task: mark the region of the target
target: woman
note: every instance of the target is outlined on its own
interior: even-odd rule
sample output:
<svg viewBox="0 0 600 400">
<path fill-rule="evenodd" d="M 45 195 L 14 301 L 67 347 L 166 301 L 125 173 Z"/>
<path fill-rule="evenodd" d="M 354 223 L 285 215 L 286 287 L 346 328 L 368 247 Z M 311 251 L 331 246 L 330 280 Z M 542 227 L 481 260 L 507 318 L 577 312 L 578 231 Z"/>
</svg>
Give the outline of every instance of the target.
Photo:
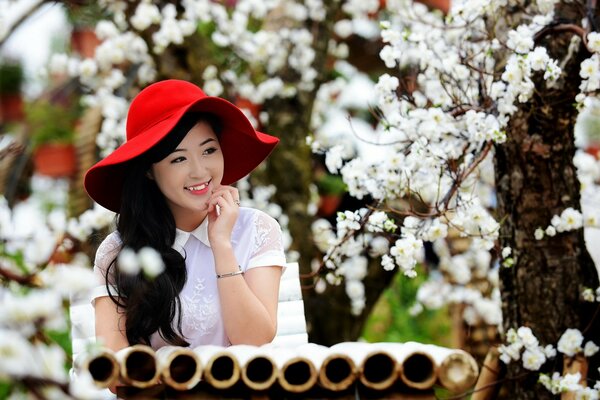
<svg viewBox="0 0 600 400">
<path fill-rule="evenodd" d="M 278 142 L 277 138 L 255 131 L 243 113 L 234 105 L 221 98 L 207 96 L 196 85 L 178 80 L 166 80 L 151 85 L 139 93 L 130 106 L 127 121 L 127 141 L 106 158 L 95 165 L 87 172 L 84 185 L 89 195 L 101 205 L 118 213 L 117 229 L 104 240 L 97 251 L 94 269 L 101 282 L 93 294 L 96 319 L 96 336 L 114 351 L 138 343 L 147 344 L 156 349 L 167 344 L 195 347 L 199 345 L 262 344 L 270 342 L 275 335 L 279 281 L 285 261 L 280 227 L 274 219 L 257 210 L 239 207 L 239 192 L 229 185 L 251 172 L 272 150 Z M 134 276 L 120 272 L 117 260 L 120 251 L 126 247 L 136 251 L 148 246 L 158 251 L 166 266 L 165 271 L 154 279 L 145 278 L 141 273 Z"/>
</svg>

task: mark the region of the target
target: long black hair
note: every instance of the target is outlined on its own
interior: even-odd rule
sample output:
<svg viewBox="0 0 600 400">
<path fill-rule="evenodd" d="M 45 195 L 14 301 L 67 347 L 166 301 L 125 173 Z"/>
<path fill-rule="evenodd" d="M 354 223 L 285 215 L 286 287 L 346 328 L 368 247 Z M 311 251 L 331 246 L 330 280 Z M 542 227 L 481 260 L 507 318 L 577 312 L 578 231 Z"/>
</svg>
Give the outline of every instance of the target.
<svg viewBox="0 0 600 400">
<path fill-rule="evenodd" d="M 117 220 L 117 229 L 122 241 L 121 249 L 128 248 L 138 251 L 144 247 L 152 247 L 160 254 L 166 267 L 164 272 L 153 279 L 148 279 L 141 273 L 134 275 L 119 272 L 117 258 L 108 266 L 106 284 L 108 289 L 109 284 L 108 277 L 113 274 L 116 292 L 115 296 L 108 290 L 110 297 L 115 304 L 124 311 L 126 319 L 126 334 L 129 344 L 150 344 L 150 336 L 156 332 L 169 344 L 181 346 L 189 346 L 182 332 L 181 307 L 179 296 L 187 278 L 184 256 L 172 248 L 176 234 L 175 220 L 162 193 L 154 180 L 150 178 L 149 172 L 153 164 L 162 160 L 174 150 L 196 123 L 203 121 L 209 124 L 219 138 L 221 129 L 219 121 L 213 114 L 199 113 L 189 113 L 184 115 L 174 128 L 157 144 L 145 153 L 129 162 L 123 185 L 120 211 Z"/>
</svg>

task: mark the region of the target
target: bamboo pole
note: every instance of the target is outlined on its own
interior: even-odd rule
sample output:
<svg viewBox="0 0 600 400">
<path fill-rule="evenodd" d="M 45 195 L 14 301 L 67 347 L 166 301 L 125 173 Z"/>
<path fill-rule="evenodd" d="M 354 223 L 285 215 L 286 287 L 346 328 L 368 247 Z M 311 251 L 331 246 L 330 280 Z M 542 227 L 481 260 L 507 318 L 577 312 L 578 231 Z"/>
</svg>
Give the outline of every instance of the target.
<svg viewBox="0 0 600 400">
<path fill-rule="evenodd" d="M 500 370 L 501 368 L 498 349 L 495 347 L 491 347 L 487 354 L 480 374 L 475 386 L 471 400 L 490 400 L 494 398 L 499 388 L 496 383 L 500 375 Z"/>
<path fill-rule="evenodd" d="M 241 380 L 250 388 L 257 391 L 261 391 L 269 389 L 277 379 L 278 371 L 273 360 L 264 350 L 259 347 L 248 345 L 234 345 L 229 348 L 237 360 L 241 368 Z"/>
<path fill-rule="evenodd" d="M 101 348 L 82 353 L 75 359 L 74 365 L 77 370 L 84 370 L 89 372 L 95 385 L 100 388 L 105 388 L 109 387 L 117 381 L 119 377 L 119 365 L 114 352 L 106 348 Z"/>
<path fill-rule="evenodd" d="M 564 357 L 563 362 L 563 376 L 569 374 L 573 374 L 580 373 L 580 379 L 579 384 L 584 387 L 588 386 L 586 382 L 588 373 L 588 362 L 584 355 L 579 353 L 572 357 Z M 561 394 L 561 400 L 574 400 L 577 398 L 575 392 L 566 392 Z"/>
<path fill-rule="evenodd" d="M 120 366 L 121 378 L 124 383 L 139 388 L 146 388 L 159 383 L 159 370 L 157 366 L 157 362 L 154 350 L 149 346 L 137 344 L 120 350 L 116 354 L 116 358 Z"/>
<path fill-rule="evenodd" d="M 204 378 L 209 385 L 217 389 L 226 389 L 230 388 L 238 382 L 240 378 L 241 372 L 239 363 L 234 355 L 230 350 L 231 348 L 226 348 L 214 345 L 204 345 L 196 347 L 193 351 L 200 357 L 201 363 L 204 367 Z"/>
<path fill-rule="evenodd" d="M 401 381 L 407 386 L 414 389 L 421 390 L 430 389 L 435 383 L 437 379 L 437 370 L 435 362 L 433 358 L 420 343 L 410 342 L 405 343 L 376 343 L 375 346 L 384 349 L 395 358 L 398 365 L 397 373 Z"/>
<path fill-rule="evenodd" d="M 195 387 L 201 378 L 202 372 L 201 362 L 199 356 L 189 348 L 173 346 L 166 346 L 159 348 L 156 352 L 156 356 L 162 381 L 167 385 L 177 390 L 183 391 Z"/>
<path fill-rule="evenodd" d="M 322 387 L 328 390 L 336 392 L 346 390 L 349 386 L 353 384 L 357 376 L 357 369 L 352 359 L 347 355 L 340 352 L 333 351 L 328 347 L 312 343 L 305 343 L 296 348 L 297 354 L 301 354 L 309 360 L 315 368 L 317 377 L 317 383 Z"/>
<path fill-rule="evenodd" d="M 479 373 L 479 369 L 476 361 L 470 354 L 460 349 L 453 349 L 432 345 L 423 345 L 423 350 L 432 356 L 436 365 L 439 384 L 454 393 L 461 393 L 472 387 L 475 383 Z"/>
<path fill-rule="evenodd" d="M 358 377 L 360 381 L 364 386 L 373 390 L 386 390 L 394 384 L 398 377 L 398 365 L 394 357 L 383 346 L 374 346 L 370 343 L 352 342 L 342 342 L 331 347 L 331 351 L 341 351 L 349 355 L 353 360 L 358 369 Z"/>
<path fill-rule="evenodd" d="M 277 376 L 277 380 L 280 386 L 289 393 L 302 393 L 308 391 L 316 385 L 318 377 L 317 368 L 309 356 L 305 355 L 309 348 L 304 345 L 298 348 L 294 348 L 275 345 L 266 345 L 261 347 L 270 357 L 274 362 L 278 372 Z"/>
</svg>

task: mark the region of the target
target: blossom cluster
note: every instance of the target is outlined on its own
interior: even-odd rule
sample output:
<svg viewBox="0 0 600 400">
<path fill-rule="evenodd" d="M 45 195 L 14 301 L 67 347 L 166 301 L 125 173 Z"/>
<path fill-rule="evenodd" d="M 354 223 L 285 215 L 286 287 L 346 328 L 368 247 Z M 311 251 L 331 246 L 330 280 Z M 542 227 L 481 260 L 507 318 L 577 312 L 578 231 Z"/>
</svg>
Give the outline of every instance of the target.
<svg viewBox="0 0 600 400">
<path fill-rule="evenodd" d="M 440 259 L 439 268 L 441 274 L 437 273 L 430 274 L 427 280 L 418 288 L 415 305 L 413 307 L 413 313 L 419 313 L 423 308 L 432 309 L 438 309 L 444 306 L 456 304 L 464 305 L 463 319 L 468 325 L 475 326 L 483 323 L 493 326 L 501 326 L 502 322 L 501 302 L 497 267 L 493 267 L 491 255 L 487 250 L 470 245 L 466 251 L 455 254 L 451 251 L 448 242 L 444 240 L 438 240 L 433 243 L 434 250 Z M 478 289 L 472 283 L 482 281 L 489 282 L 490 289 L 484 292 Z"/>
<path fill-rule="evenodd" d="M 383 230 L 391 231 L 397 228 L 393 222 L 384 213 L 380 212 L 369 214 L 366 208 L 353 212 L 347 211 L 338 214 L 335 231 L 331 224 L 325 219 L 317 219 L 312 225 L 312 233 L 316 245 L 325 255 L 323 261 L 328 272 L 325 276 L 325 281 L 321 280 L 317 282 L 317 290 L 323 290 L 325 282 L 335 285 L 345 283 L 346 292 L 351 302 L 351 310 L 353 314 L 359 315 L 365 307 L 365 289 L 362 280 L 367 275 L 368 260 L 365 255 L 374 258 L 387 254 L 390 249 L 388 238 L 379 235 Z M 363 225 L 367 226 L 367 232 L 357 233 L 361 231 Z M 316 263 L 315 268 L 320 268 L 320 264 Z"/>
<path fill-rule="evenodd" d="M 74 295 L 88 291 L 95 285 L 95 278 L 87 255 L 76 251 L 73 239 L 64 239 L 68 224 L 64 207 L 66 188 L 61 182 L 34 176 L 32 183 L 32 194 L 27 200 L 19 202 L 11 210 L 5 198 L 0 198 L 0 239 L 2 243 L 0 258 L 1 277 L 4 284 L 0 288 L 0 302 L 2 306 L 0 321 L 0 381 L 19 381 L 29 379 L 40 379 L 50 383 L 36 389 L 44 398 L 63 398 L 67 392 L 73 395 L 84 397 L 91 392 L 93 385 L 90 377 L 76 385 L 70 384 L 65 366 L 68 360 L 66 351 L 47 336 L 47 332 L 64 332 L 68 330 L 66 305 Z M 73 255 L 70 259 L 49 262 L 50 257 L 56 252 L 65 252 Z M 48 214 L 47 209 L 50 203 L 53 209 Z M 14 394 L 20 389 L 16 388 Z"/>
<path fill-rule="evenodd" d="M 593 388 L 582 385 L 582 378 L 581 373 L 568 373 L 563 376 L 559 372 L 554 372 L 551 377 L 550 375 L 541 373 L 538 381 L 548 390 L 553 394 L 572 393 L 576 396 L 575 398 L 579 400 L 597 400 L 600 396 L 600 382 L 596 383 Z"/>
<path fill-rule="evenodd" d="M 110 12 L 110 17 L 99 21 L 96 26 L 96 34 L 101 41 L 93 57 L 83 60 L 63 54 L 54 54 L 49 66 L 50 72 L 78 77 L 82 84 L 91 90 L 84 100 L 86 105 L 101 107 L 103 118 L 102 127 L 96 141 L 104 157 L 115 149 L 125 139 L 125 118 L 132 91 L 126 94 L 120 89 L 126 86 L 142 87 L 154 81 L 160 68 L 156 63 L 169 48 L 183 45 L 191 35 L 204 35 L 220 50 L 213 63 L 208 63 L 202 72 L 203 86 L 208 95 L 248 99 L 251 103 L 260 104 L 273 97 L 290 97 L 300 90 L 312 90 L 318 73 L 312 66 L 315 56 L 313 37 L 308 22 L 319 22 L 325 18 L 325 9 L 321 0 L 299 1 L 275 1 L 239 0 L 233 9 L 222 3 L 208 0 L 183 0 L 179 11 L 174 4 L 157 5 L 149 1 L 144 1 L 132 6 L 120 1 L 102 3 Z M 285 82 L 281 79 L 282 72 L 290 69 L 296 73 L 298 79 Z M 343 56 L 345 52 L 332 42 L 331 51 L 337 56 Z M 260 118 L 269 118 L 264 113 Z M 250 117 L 256 123 L 255 116 Z"/>
<path fill-rule="evenodd" d="M 595 291 L 595 293 L 593 289 L 589 288 L 585 288 L 582 293 L 582 297 L 584 301 L 592 302 L 597 301 L 595 302 L 600 302 L 600 287 L 598 287 Z"/>
<path fill-rule="evenodd" d="M 382 266 L 388 270 L 398 266 L 410 276 L 417 258 L 411 255 L 409 242 L 430 241 L 440 259 L 440 267 L 443 277 L 433 275 L 421 288 L 416 310 L 425 306 L 435 307 L 455 301 L 467 303 L 464 319 L 473 324 L 482 321 L 497 325 L 502 321 L 497 276 L 489 251 L 496 245 L 500 226 L 489 210 L 495 205 L 491 161 L 493 150 L 486 154 L 485 147 L 506 142 L 506 125 L 520 104 L 530 100 L 536 85 L 554 86 L 562 73 L 558 61 L 552 58 L 544 47 L 536 45 L 535 36 L 553 21 L 555 0 L 518 3 L 524 10 L 520 21 L 507 31 L 505 26 L 492 26 L 501 20 L 495 17 L 506 12 L 505 7 L 515 7 L 515 2 L 492 1 L 487 3 L 463 1 L 454 2 L 449 14 L 444 18 L 411 1 L 391 0 L 386 3 L 388 20 L 380 24 L 384 47 L 379 55 L 388 68 L 396 69 L 396 74 L 382 74 L 375 87 L 378 122 L 368 140 L 380 145 L 376 157 L 354 156 L 338 141 L 329 144 L 320 136 L 310 141 L 313 151 L 326 154 L 325 160 L 328 171 L 341 174 L 350 194 L 358 199 L 371 198 L 391 215 L 404 217 L 398 236 L 392 240 L 390 252 L 382 257 Z M 559 232 L 584 227 L 598 227 L 598 216 L 579 212 L 571 208 L 553 218 L 549 227 L 535 234 L 553 235 Z M 314 236 L 332 271 L 337 257 L 341 263 L 355 251 L 351 246 L 347 256 L 343 249 L 327 250 L 326 243 L 334 247 L 353 242 L 337 240 L 334 232 L 320 225 Z M 600 164 L 591 156 L 578 152 L 575 159 L 583 191 L 595 189 L 600 176 Z M 596 51 L 600 36 L 593 31 L 586 38 L 587 46 L 595 54 L 582 65 L 583 85 L 593 87 L 600 78 Z M 449 254 L 440 243 L 456 239 L 446 237 L 452 229 L 471 239 L 471 250 L 463 254 Z M 322 88 L 316 103 L 331 104 L 337 102 L 343 81 L 339 79 Z M 485 294 L 464 287 L 476 279 L 488 279 L 493 288 Z M 406 75 L 408 71 L 415 71 L 417 88 L 406 90 L 399 78 Z M 501 265 L 509 267 L 515 264 L 516 256 L 509 247 L 502 251 Z M 588 92 L 577 100 L 590 110 L 597 100 Z M 410 203 L 411 199 L 417 199 L 431 212 L 415 212 Z M 335 28 L 350 35 L 352 25 L 340 20 Z M 354 235 L 361 238 L 369 226 L 363 223 Z M 328 118 L 319 112 L 314 119 L 328 126 Z M 347 130 L 357 135 L 354 120 Z M 577 46 L 579 40 L 575 37 L 570 46 Z M 358 138 L 357 147 L 366 145 Z"/>
<path fill-rule="evenodd" d="M 516 331 L 512 328 L 507 331 L 506 335 L 507 345 L 501 345 L 499 349 L 501 360 L 506 364 L 521 360 L 524 368 L 531 371 L 538 371 L 548 360 L 553 358 L 557 355 L 557 351 L 568 357 L 573 357 L 579 354 L 589 358 L 595 355 L 600 349 L 592 340 L 588 341 L 583 346 L 584 338 L 579 329 L 567 329 L 560 337 L 556 347 L 550 345 L 542 346 L 529 327 L 519 327 Z M 540 374 L 539 381 L 545 387 L 554 394 L 572 392 L 580 399 L 597 399 L 600 393 L 600 381 L 592 389 L 581 385 L 581 374 L 579 373 L 561 375 L 556 371 L 552 376 L 545 374 Z"/>
<path fill-rule="evenodd" d="M 596 228 L 600 228 L 600 217 L 597 212 L 588 216 L 584 216 L 582 212 L 571 207 L 568 207 L 562 211 L 560 215 L 554 215 L 551 220 L 551 224 L 544 229 L 538 228 L 535 230 L 534 235 L 537 240 L 543 239 L 545 235 L 552 237 L 559 233 L 576 230 L 585 227 Z"/>
<path fill-rule="evenodd" d="M 153 279 L 164 271 L 165 266 L 161 256 L 156 250 L 150 247 L 143 247 L 137 252 L 130 248 L 126 247 L 120 251 L 117 260 L 117 264 L 120 271 L 126 274 L 133 275 L 143 272 L 146 277 Z"/>
</svg>

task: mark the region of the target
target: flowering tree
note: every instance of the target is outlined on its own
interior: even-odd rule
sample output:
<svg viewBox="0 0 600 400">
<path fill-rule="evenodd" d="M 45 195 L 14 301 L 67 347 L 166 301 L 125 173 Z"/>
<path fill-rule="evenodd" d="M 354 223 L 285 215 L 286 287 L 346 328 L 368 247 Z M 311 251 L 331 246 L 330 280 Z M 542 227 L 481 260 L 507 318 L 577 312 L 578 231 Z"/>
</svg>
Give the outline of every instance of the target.
<svg viewBox="0 0 600 400">
<path fill-rule="evenodd" d="M 597 173 L 590 179 L 589 171 L 598 169 L 598 161 L 580 153 L 576 158 L 573 131 L 578 112 L 596 105 L 595 93 L 600 87 L 598 33 L 594 32 L 598 12 L 594 2 L 523 1 L 457 2 L 445 18 L 405 1 L 388 1 L 389 15 L 382 25 L 383 48 L 380 54 L 388 67 L 396 70 L 395 75 L 383 74 L 378 81 L 380 129 L 375 138 L 382 146 L 382 156 L 371 162 L 357 157 L 344 164 L 341 148 L 332 148 L 328 153 L 330 170 L 339 169 L 353 196 L 370 196 L 376 200 L 373 208 L 340 215 L 335 233 L 326 227 L 319 229 L 332 245 L 325 256 L 324 268 L 330 268 L 330 282 L 345 276 L 346 290 L 358 308 L 364 307 L 364 288 L 356 288 L 358 267 L 349 264 L 372 241 L 363 239 L 369 235 L 391 232 L 395 242 L 382 259 L 383 269 L 399 269 L 409 277 L 413 276 L 423 242 L 430 241 L 442 259 L 440 265 L 451 281 L 430 282 L 420 299 L 424 304 L 430 296 L 469 303 L 467 319 L 481 318 L 503 326 L 510 334 L 513 358 L 504 354 L 503 361 L 518 360 L 526 337 L 536 344 L 523 354 L 523 366 L 510 363 L 510 393 L 520 398 L 543 398 L 551 395 L 524 370 L 553 369 L 548 360 L 557 356 L 552 346 L 544 352 L 538 343 L 549 345 L 559 343 L 558 350 L 566 360 L 582 351 L 584 338 L 598 338 L 598 306 L 591 290 L 598 287 L 598 274 L 584 244 L 582 227 L 598 228 L 598 215 L 581 215 L 580 196 L 597 197 Z M 452 229 L 472 238 L 471 247 L 459 258 L 449 254 L 443 240 Z M 472 275 L 489 276 L 490 282 L 499 281 L 500 291 L 495 290 L 486 298 L 466 287 Z M 399 89 L 399 78 L 409 65 L 417 70 L 417 89 L 411 92 Z M 555 376 L 554 384 L 542 379 L 553 392 L 566 390 Z M 501 260 L 502 267 L 493 269 L 489 251 Z M 588 378 L 597 379 L 596 363 Z M 587 355 L 595 355 L 596 347 L 592 342 Z"/>
</svg>

